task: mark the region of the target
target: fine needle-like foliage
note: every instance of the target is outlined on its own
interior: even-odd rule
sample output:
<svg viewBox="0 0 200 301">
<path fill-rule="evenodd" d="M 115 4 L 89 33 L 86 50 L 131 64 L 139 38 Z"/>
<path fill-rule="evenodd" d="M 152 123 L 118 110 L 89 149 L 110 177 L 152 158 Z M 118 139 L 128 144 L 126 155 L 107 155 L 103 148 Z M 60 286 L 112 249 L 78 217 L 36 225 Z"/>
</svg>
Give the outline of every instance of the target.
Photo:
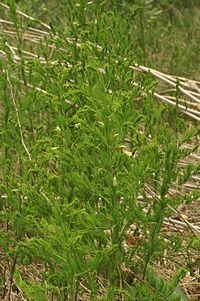
<svg viewBox="0 0 200 301">
<path fill-rule="evenodd" d="M 91 300 L 113 301 L 118 300 L 150 300 L 189 301 L 188 295 L 182 284 L 185 277 L 191 275 L 199 280 L 198 265 L 200 227 L 180 211 L 181 206 L 187 206 L 200 200 L 199 153 L 200 90 L 198 81 L 189 81 L 185 78 L 173 76 L 142 65 L 149 61 L 148 52 L 150 45 L 146 36 L 147 26 L 154 26 L 166 4 L 150 1 L 134 1 L 133 5 L 125 1 L 57 1 L 49 1 L 47 9 L 40 1 L 30 2 L 9 0 L 4 3 L 0 2 L 0 101 L 1 132 L 0 169 L 0 255 L 1 259 L 0 278 L 2 285 L 0 292 L 2 300 L 36 300 L 40 301 Z"/>
</svg>

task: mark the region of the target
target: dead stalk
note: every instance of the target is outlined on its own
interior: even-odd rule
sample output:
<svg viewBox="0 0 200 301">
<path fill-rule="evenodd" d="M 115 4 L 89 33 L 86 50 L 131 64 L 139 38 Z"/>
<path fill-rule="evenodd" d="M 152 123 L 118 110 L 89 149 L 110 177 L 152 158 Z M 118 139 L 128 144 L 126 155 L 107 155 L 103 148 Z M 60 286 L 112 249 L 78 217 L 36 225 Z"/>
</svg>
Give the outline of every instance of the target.
<svg viewBox="0 0 200 301">
<path fill-rule="evenodd" d="M 22 127 L 19 116 L 19 113 L 16 102 L 14 97 L 12 85 L 10 79 L 8 72 L 7 70 L 6 72 L 7 80 L 9 85 L 11 96 L 12 101 L 14 106 L 17 119 L 17 121 L 19 129 L 21 140 L 21 142 L 24 148 L 26 153 L 27 153 L 29 160 L 31 160 L 31 156 L 30 152 L 29 152 L 24 140 L 23 134 Z"/>
</svg>

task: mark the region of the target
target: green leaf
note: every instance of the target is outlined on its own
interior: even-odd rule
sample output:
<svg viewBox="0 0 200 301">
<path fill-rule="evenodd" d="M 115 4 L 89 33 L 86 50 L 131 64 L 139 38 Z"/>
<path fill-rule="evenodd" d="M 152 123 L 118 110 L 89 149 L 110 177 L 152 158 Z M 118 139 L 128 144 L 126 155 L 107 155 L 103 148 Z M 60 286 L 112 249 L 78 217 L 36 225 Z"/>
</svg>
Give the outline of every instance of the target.
<svg viewBox="0 0 200 301">
<path fill-rule="evenodd" d="M 173 296 L 177 295 L 178 296 L 181 298 L 180 301 L 190 301 L 190 300 L 187 296 L 183 290 L 180 286 L 179 284 L 178 284 L 174 291 L 172 295 Z"/>
<path fill-rule="evenodd" d="M 14 277 L 17 284 L 27 297 L 35 301 L 48 301 L 48 299 L 46 296 L 46 288 L 42 286 L 42 284 L 37 283 L 33 281 L 24 281 L 21 276 L 20 273 L 19 269 L 18 268 L 15 272 Z"/>
</svg>

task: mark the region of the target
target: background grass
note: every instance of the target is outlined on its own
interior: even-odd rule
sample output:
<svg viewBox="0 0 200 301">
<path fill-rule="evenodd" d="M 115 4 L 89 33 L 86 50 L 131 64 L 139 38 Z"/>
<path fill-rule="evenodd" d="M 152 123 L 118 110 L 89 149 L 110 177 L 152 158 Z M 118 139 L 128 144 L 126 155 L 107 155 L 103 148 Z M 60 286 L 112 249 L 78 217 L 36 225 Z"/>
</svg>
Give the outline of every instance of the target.
<svg viewBox="0 0 200 301">
<path fill-rule="evenodd" d="M 114 23 L 118 30 L 113 30 L 111 18 L 104 16 L 104 22 L 108 22 L 107 28 L 111 29 L 116 44 L 119 43 L 120 47 L 114 47 L 123 52 L 127 46 L 127 51 L 133 53 L 136 60 L 146 60 L 146 64 L 151 67 L 160 69 L 173 74 L 199 79 L 198 65 L 199 41 L 199 19 L 200 10 L 199 1 L 186 1 L 182 0 L 178 1 L 161 0 L 147 1 L 134 0 L 132 1 L 106 1 L 107 14 L 115 14 Z M 106 32 L 106 39 L 102 38 L 99 34 L 97 38 L 97 25 L 94 21 L 101 15 L 101 10 L 105 9 L 100 0 L 87 5 L 87 10 L 84 14 L 85 17 L 80 20 L 78 16 L 83 15 L 81 9 L 81 2 L 84 7 L 83 2 L 77 1 L 61 1 L 57 2 L 53 1 L 42 2 L 38 0 L 33 2 L 16 1 L 21 9 L 35 17 L 54 24 L 60 27 L 64 31 L 76 36 L 80 30 L 82 34 L 90 30 L 91 34 L 88 38 L 99 42 L 106 43 L 106 40 L 110 41 L 109 30 Z M 123 43 L 129 33 L 129 45 Z M 71 25 L 69 20 L 73 20 L 76 24 Z M 118 33 L 123 29 L 126 34 Z M 142 53 L 145 47 L 145 59 Z M 102 16 L 98 21 L 100 25 Z M 106 30 L 106 24 L 102 24 L 103 25 Z"/>
</svg>

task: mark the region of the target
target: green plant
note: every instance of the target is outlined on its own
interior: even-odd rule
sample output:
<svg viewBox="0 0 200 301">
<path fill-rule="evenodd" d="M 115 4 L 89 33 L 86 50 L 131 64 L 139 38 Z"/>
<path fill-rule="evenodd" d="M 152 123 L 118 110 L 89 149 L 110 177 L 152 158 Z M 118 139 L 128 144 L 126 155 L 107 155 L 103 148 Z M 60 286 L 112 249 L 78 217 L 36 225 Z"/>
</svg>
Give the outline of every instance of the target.
<svg viewBox="0 0 200 301">
<path fill-rule="evenodd" d="M 117 6 L 112 7 L 112 1 L 61 1 L 59 10 L 62 20 L 57 19 L 49 25 L 33 17 L 25 16 L 18 11 L 14 1 L 8 1 L 4 14 L 11 21 L 5 26 L 11 26 L 14 34 L 10 35 L 5 28 L 1 43 L 1 50 L 5 58 L 0 65 L 2 75 L 0 81 L 2 105 L 1 136 L 2 143 L 1 194 L 2 202 L 0 215 L 2 251 L 5 257 L 4 268 L 8 273 L 2 276 L 2 281 L 9 284 L 1 295 L 10 299 L 15 285 L 22 296 L 28 300 L 76 300 L 81 296 L 95 301 L 100 297 L 104 300 L 131 300 L 135 299 L 146 300 L 150 295 L 152 300 L 188 300 L 178 284 L 184 275 L 178 273 L 167 282 L 158 275 L 154 266 L 168 254 L 168 261 L 186 246 L 178 237 L 173 239 L 166 237 L 162 230 L 165 219 L 171 214 L 171 205 L 174 209 L 184 201 L 184 196 L 174 198 L 172 205 L 168 194 L 171 187 L 178 181 L 183 184 L 198 172 L 198 165 L 187 165 L 182 174 L 178 164 L 180 160 L 186 158 L 188 154 L 181 149 L 183 143 L 198 135 L 198 130 L 189 129 L 184 137 L 182 133 L 186 127 L 178 110 L 171 110 L 164 104 L 156 103 L 153 94 L 157 84 L 150 74 L 140 76 L 138 86 L 134 86 L 132 81 L 136 74 L 129 66 L 141 59 L 133 48 L 136 44 L 132 35 L 132 11 L 120 11 Z M 146 23 L 155 12 L 150 1 L 146 1 L 140 6 L 131 6 L 130 10 L 134 8 L 134 18 L 142 19 L 137 32 L 140 41 L 140 47 L 147 57 Z M 124 245 L 133 223 L 135 227 L 134 235 L 140 232 L 141 237 L 128 249 Z M 62 26 L 66 22 L 67 26 L 64 31 Z M 149 197 L 149 189 L 154 197 Z M 20 1 L 22 8 L 26 4 Z M 33 8 L 27 5 L 31 13 Z"/>
</svg>

